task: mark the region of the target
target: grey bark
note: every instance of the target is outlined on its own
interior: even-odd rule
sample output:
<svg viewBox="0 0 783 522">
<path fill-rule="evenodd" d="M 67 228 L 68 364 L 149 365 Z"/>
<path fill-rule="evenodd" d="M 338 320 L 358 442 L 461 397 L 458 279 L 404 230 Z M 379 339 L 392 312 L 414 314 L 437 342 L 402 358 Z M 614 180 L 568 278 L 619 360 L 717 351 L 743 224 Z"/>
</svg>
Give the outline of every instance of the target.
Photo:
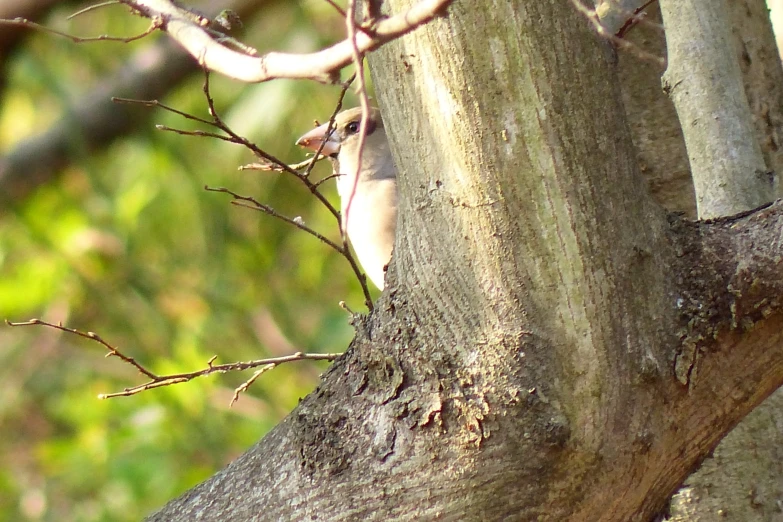
<svg viewBox="0 0 783 522">
<path fill-rule="evenodd" d="M 695 225 L 664 214 L 644 189 L 620 96 L 613 52 L 565 2 L 520 0 L 484 9 L 456 2 L 446 17 L 382 49 L 371 58 L 371 68 L 400 173 L 400 223 L 386 289 L 371 317 L 357 320 L 357 335 L 348 352 L 325 374 L 322 385 L 264 439 L 226 469 L 149 517 L 153 521 L 198 520 L 651 520 L 686 476 L 712 451 L 722 435 L 783 382 L 783 319 L 780 312 L 783 208 L 780 204 L 742 218 Z"/>
<path fill-rule="evenodd" d="M 739 63 L 733 51 L 730 28 L 730 17 L 725 0 L 698 1 L 694 0 L 660 0 L 665 28 L 668 53 L 668 66 L 663 78 L 664 88 L 672 98 L 678 114 L 688 153 L 699 218 L 706 219 L 736 214 L 771 201 L 773 186 L 771 174 L 764 163 L 760 147 L 755 138 L 750 110 L 744 88 Z"/>
<path fill-rule="evenodd" d="M 780 519 L 783 479 L 779 450 L 783 445 L 780 413 L 783 409 L 783 391 L 779 390 L 763 403 L 723 440 L 714 453 L 675 496 L 670 508 L 671 520 L 688 521 L 766 522 Z M 695 200 L 684 143 L 673 105 L 660 88 L 661 69 L 654 63 L 640 59 L 632 53 L 621 53 L 619 67 L 625 105 L 628 112 L 638 159 L 652 194 L 665 208 L 696 217 Z M 734 0 L 728 3 L 734 55 L 741 66 L 744 86 L 751 110 L 756 138 L 761 147 L 766 164 L 777 174 L 783 169 L 783 149 L 780 145 L 783 103 L 783 75 L 766 4 L 763 0 Z M 664 33 L 657 25 L 661 23 L 660 14 L 653 4 L 647 23 L 638 24 L 628 35 L 630 41 L 652 55 L 666 56 Z M 779 186 L 775 194 L 780 197 Z"/>
</svg>

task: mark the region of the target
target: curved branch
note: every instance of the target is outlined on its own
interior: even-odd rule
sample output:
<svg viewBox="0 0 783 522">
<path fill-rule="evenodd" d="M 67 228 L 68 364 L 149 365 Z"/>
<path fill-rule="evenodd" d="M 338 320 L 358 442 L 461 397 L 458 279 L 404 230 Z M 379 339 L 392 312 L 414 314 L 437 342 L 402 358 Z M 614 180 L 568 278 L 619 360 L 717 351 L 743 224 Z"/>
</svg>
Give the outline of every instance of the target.
<svg viewBox="0 0 783 522">
<path fill-rule="evenodd" d="M 191 13 L 175 6 L 169 0 L 121 0 L 126 4 L 150 19 L 159 20 L 164 30 L 206 68 L 237 80 L 252 83 L 257 83 L 279 78 L 300 79 L 313 79 L 321 81 L 332 81 L 339 70 L 352 62 L 354 50 L 352 41 L 347 39 L 321 51 L 308 54 L 298 54 L 271 52 L 263 56 L 251 56 L 225 46 L 218 42 Z M 444 13 L 453 0 L 422 0 L 406 11 L 379 21 L 357 32 L 355 42 L 358 53 L 365 53 L 376 49 L 385 43 L 404 35 Z"/>
</svg>

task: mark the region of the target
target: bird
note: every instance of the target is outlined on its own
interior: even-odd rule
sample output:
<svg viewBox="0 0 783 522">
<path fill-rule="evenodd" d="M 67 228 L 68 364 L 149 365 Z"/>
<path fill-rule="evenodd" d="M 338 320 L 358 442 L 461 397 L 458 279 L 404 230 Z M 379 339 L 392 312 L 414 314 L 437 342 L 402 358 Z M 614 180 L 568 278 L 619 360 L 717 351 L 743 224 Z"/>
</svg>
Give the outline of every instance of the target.
<svg viewBox="0 0 783 522">
<path fill-rule="evenodd" d="M 323 145 L 321 153 L 334 159 L 333 165 L 337 176 L 337 187 L 341 202 L 342 227 L 350 242 L 362 267 L 374 285 L 383 291 L 386 268 L 390 260 L 394 242 L 397 218 L 397 192 L 396 181 L 397 171 L 392 156 L 380 111 L 374 107 L 370 107 L 361 157 L 361 165 L 359 165 L 359 147 L 362 112 L 361 106 L 337 113 L 330 133 L 328 123 L 309 131 L 297 140 L 297 145 L 316 151 Z"/>
</svg>

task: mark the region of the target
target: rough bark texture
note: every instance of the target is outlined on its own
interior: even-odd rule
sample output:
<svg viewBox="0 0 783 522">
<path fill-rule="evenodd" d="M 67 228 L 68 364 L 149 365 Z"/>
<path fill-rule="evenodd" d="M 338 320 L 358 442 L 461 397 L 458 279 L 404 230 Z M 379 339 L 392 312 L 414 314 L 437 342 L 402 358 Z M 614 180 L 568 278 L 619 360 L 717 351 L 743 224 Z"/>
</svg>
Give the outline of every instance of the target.
<svg viewBox="0 0 783 522">
<path fill-rule="evenodd" d="M 783 518 L 783 470 L 779 451 L 783 446 L 783 424 L 780 413 L 783 409 L 783 390 L 779 390 L 769 398 L 723 440 L 714 453 L 675 496 L 671 508 L 671 521 L 711 521 L 764 522 Z M 696 209 L 685 146 L 672 103 L 661 89 L 660 78 L 664 69 L 631 53 L 621 53 L 619 62 L 621 85 L 640 165 L 653 195 L 665 208 L 695 217 Z M 783 151 L 779 145 L 783 124 L 783 74 L 765 2 L 761 0 L 731 0 L 728 4 L 736 56 L 740 64 L 756 133 L 767 165 L 776 173 L 783 172 Z M 629 40 L 652 55 L 666 56 L 665 41 L 659 10 L 652 4 L 647 21 L 633 28 L 628 35 Z M 781 196 L 779 182 L 775 192 Z"/>
<path fill-rule="evenodd" d="M 646 521 L 662 510 L 668 497 L 735 423 L 783 382 L 782 251 L 783 206 L 777 205 L 743 218 L 696 225 L 666 214 L 651 201 L 637 167 L 615 73 L 616 57 L 566 1 L 517 0 L 478 10 L 470 3 L 455 3 L 446 17 L 374 54 L 371 67 L 399 171 L 401 198 L 397 242 L 385 290 L 371 318 L 359 320 L 352 348 L 325 374 L 323 384 L 261 442 L 219 474 L 153 514 L 149 520 L 567 520 Z"/>
<path fill-rule="evenodd" d="M 756 132 L 756 138 L 760 144 L 766 165 L 775 175 L 773 180 L 776 197 L 783 197 L 783 187 L 780 182 L 783 175 L 783 76 L 779 51 L 775 44 L 775 37 L 765 0 L 730 0 L 728 4 L 735 50 L 742 70 L 745 90 L 751 111 Z"/>
</svg>

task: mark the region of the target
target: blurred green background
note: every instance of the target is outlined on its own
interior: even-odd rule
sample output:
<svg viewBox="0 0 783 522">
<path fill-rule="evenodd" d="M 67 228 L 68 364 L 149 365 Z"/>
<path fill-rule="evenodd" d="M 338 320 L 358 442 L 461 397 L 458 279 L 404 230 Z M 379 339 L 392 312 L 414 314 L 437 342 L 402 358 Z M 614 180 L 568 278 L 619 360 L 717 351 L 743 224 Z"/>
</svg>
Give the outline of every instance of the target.
<svg viewBox="0 0 783 522">
<path fill-rule="evenodd" d="M 352 336 L 347 313 L 337 305 L 343 299 L 355 311 L 364 311 L 362 294 L 346 262 L 318 241 L 260 213 L 232 206 L 228 195 L 206 192 L 203 185 L 226 187 L 269 204 L 289 217 L 301 216 L 307 224 L 336 239 L 336 222 L 298 182 L 282 174 L 236 170 L 256 158 L 239 145 L 156 130 L 155 125 L 210 130 L 158 109 L 117 106 L 131 117 L 121 130 L 100 127 L 91 138 L 80 132 L 79 107 L 92 107 L 112 95 L 133 96 L 104 84 L 132 85 L 132 63 L 142 72 L 151 47 L 161 48 L 167 37 L 159 33 L 133 43 L 106 42 L 76 43 L 47 33 L 0 27 L 0 86 L 0 164 L 7 162 L 0 177 L 0 318 L 19 322 L 34 317 L 95 333 L 160 374 L 201 369 L 213 354 L 220 363 L 301 352 L 344 352 Z M 144 382 L 142 376 L 94 342 L 39 326 L 12 328 L 2 324 L 0 334 L 0 521 L 135 521 L 220 469 L 264 435 L 314 387 L 327 363 L 292 363 L 266 373 L 229 409 L 233 390 L 253 373 L 217 375 L 128 397 L 100 401 L 96 396 Z M 312 82 L 279 81 L 251 86 L 212 75 L 212 94 L 225 121 L 237 132 L 287 162 L 301 161 L 306 155 L 294 145 L 295 138 L 330 115 L 341 89 Z M 310 52 L 339 40 L 344 32 L 342 17 L 324 0 L 297 2 L 258 0 L 238 3 L 245 27 L 235 36 L 262 51 Z M 88 4 L 31 0 L 32 11 L 12 12 L 0 5 L 0 18 L 27 16 L 47 26 L 78 35 L 132 35 L 143 31 L 148 24 L 121 6 L 109 6 L 66 21 L 67 16 Z M 161 77 L 159 99 L 170 106 L 207 117 L 202 74 L 191 66 L 181 79 L 162 80 L 174 67 L 164 66 L 149 87 Z M 66 142 L 53 161 L 37 150 L 56 138 L 45 133 L 59 125 Z M 26 149 L 38 162 L 35 172 L 22 161 L 13 178 L 8 175 L 8 159 L 23 157 Z M 317 172 L 326 176 L 330 167 L 322 164 Z M 334 187 L 329 182 L 328 195 L 336 202 Z M 357 104 L 350 94 L 345 106 Z"/>
</svg>

